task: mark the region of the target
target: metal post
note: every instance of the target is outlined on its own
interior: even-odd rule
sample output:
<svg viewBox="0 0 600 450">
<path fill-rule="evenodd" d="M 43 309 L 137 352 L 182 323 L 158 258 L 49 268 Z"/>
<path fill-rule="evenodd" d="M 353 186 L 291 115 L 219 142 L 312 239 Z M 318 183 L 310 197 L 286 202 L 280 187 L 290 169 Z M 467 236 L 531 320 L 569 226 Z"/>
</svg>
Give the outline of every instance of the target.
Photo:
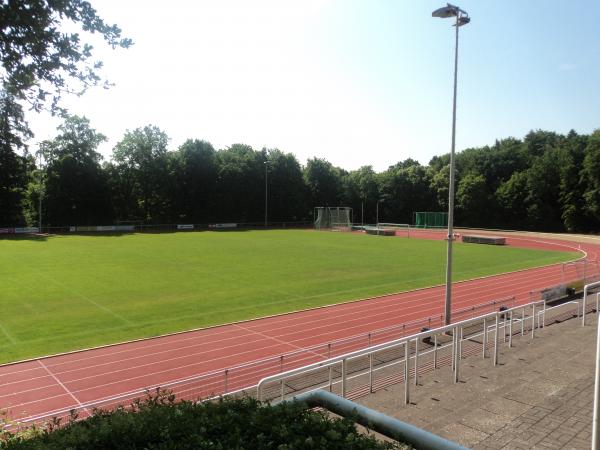
<svg viewBox="0 0 600 450">
<path fill-rule="evenodd" d="M 404 376 L 405 398 L 405 404 L 409 404 L 410 400 L 409 376 L 410 364 L 409 341 L 405 341 L 405 355 Z"/>
<path fill-rule="evenodd" d="M 455 354 L 456 346 L 455 342 L 456 338 L 456 334 L 453 329 L 452 334 L 452 338 L 451 357 L 451 362 L 452 371 L 456 370 L 455 369 Z"/>
<path fill-rule="evenodd" d="M 369 392 L 372 393 L 373 393 L 373 353 L 369 354 Z"/>
<path fill-rule="evenodd" d="M 283 363 L 284 355 L 281 355 L 280 358 L 280 372 L 283 372 Z"/>
<path fill-rule="evenodd" d="M 587 290 L 584 289 L 584 293 L 582 301 L 582 326 L 585 326 L 586 324 L 586 318 L 587 298 Z"/>
<path fill-rule="evenodd" d="M 414 383 L 416 387 L 418 384 L 418 364 L 419 344 L 419 338 L 415 339 L 415 355 L 414 360 L 415 358 L 414 371 Z"/>
<path fill-rule="evenodd" d="M 592 450 L 600 450 L 600 430 L 598 429 L 600 401 L 600 322 L 597 326 L 596 357 L 595 366 L 595 374 L 594 397 L 593 415 L 592 432 Z"/>
<path fill-rule="evenodd" d="M 484 360 L 486 358 L 487 346 L 487 334 L 488 336 L 487 327 L 487 320 L 485 317 L 483 320 L 483 348 L 482 352 Z"/>
<path fill-rule="evenodd" d="M 42 233 L 42 198 L 43 194 L 42 181 L 42 154 L 41 149 L 38 154 L 39 156 L 39 168 L 38 166 L 39 174 L 39 200 L 38 204 L 39 222 L 39 233 Z"/>
<path fill-rule="evenodd" d="M 545 298 L 543 301 L 543 306 L 542 323 L 542 328 L 545 328 L 545 317 L 547 304 L 547 300 Z"/>
<path fill-rule="evenodd" d="M 533 303 L 532 306 L 532 325 L 531 336 L 532 340 L 534 338 L 535 330 L 535 317 L 536 313 L 535 308 L 535 303 Z"/>
<path fill-rule="evenodd" d="M 494 349 L 493 360 L 493 364 L 495 367 L 498 363 L 498 349 L 499 329 L 499 313 L 496 313 L 495 324 L 495 334 Z"/>
<path fill-rule="evenodd" d="M 328 343 L 328 359 L 331 358 L 331 343 Z"/>
<path fill-rule="evenodd" d="M 364 203 L 365 202 L 361 201 L 361 225 L 364 225 Z"/>
<path fill-rule="evenodd" d="M 459 327 L 455 327 L 454 332 L 456 336 L 456 341 L 455 339 L 456 345 L 456 350 L 454 354 L 455 356 L 455 360 L 453 378 L 453 382 L 456 383 L 458 382 L 458 377 L 460 361 L 460 340 Z"/>
<path fill-rule="evenodd" d="M 265 229 L 267 228 L 268 224 L 268 161 L 264 161 L 265 167 Z"/>
<path fill-rule="evenodd" d="M 228 373 L 229 369 L 226 369 L 224 373 L 224 393 L 225 395 L 228 391 Z"/>
<path fill-rule="evenodd" d="M 435 334 L 434 337 L 434 353 L 433 358 L 434 370 L 438 369 L 437 368 L 437 334 Z"/>
<path fill-rule="evenodd" d="M 462 349 L 463 335 L 463 331 L 464 331 L 462 326 L 459 327 L 459 332 L 458 337 L 459 335 L 458 344 L 458 359 L 461 360 L 462 358 Z"/>
<path fill-rule="evenodd" d="M 456 14 L 455 35 L 455 56 L 454 79 L 453 108 L 452 135 L 452 141 L 450 157 L 449 199 L 448 204 L 448 225 L 447 248 L 446 283 L 445 304 L 445 325 L 451 324 L 452 270 L 452 254 L 453 232 L 454 189 L 455 173 L 454 161 L 456 134 L 456 113 L 457 91 L 457 75 L 458 53 L 459 23 L 459 13 Z"/>
<path fill-rule="evenodd" d="M 509 348 L 512 348 L 513 327 L 513 312 L 511 309 L 510 313 L 509 322 Z"/>
<path fill-rule="evenodd" d="M 342 363 L 342 397 L 346 399 L 346 390 L 347 392 L 346 379 L 347 374 L 346 370 L 347 368 L 346 364 L 347 360 L 343 358 Z"/>
</svg>

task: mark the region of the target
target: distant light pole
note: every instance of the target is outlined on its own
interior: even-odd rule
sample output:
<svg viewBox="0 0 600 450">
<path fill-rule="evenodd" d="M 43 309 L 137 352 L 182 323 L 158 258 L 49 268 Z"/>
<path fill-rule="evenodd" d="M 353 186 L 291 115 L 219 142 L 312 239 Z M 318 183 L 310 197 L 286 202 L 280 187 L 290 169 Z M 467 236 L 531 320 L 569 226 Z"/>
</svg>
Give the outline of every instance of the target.
<svg viewBox="0 0 600 450">
<path fill-rule="evenodd" d="M 267 229 L 268 223 L 268 167 L 269 163 L 270 162 L 266 161 L 264 162 L 265 168 L 265 229 Z"/>
<path fill-rule="evenodd" d="M 39 173 L 39 192 L 38 207 L 39 221 L 38 228 L 39 226 L 39 231 L 37 232 L 41 233 L 42 231 L 42 202 L 43 192 L 44 190 L 42 184 L 42 153 L 40 149 L 38 155 L 39 165 L 38 169 Z"/>
<path fill-rule="evenodd" d="M 364 201 L 361 201 L 361 225 L 364 225 Z"/>
<path fill-rule="evenodd" d="M 448 225 L 447 248 L 446 284 L 445 301 L 445 324 L 451 323 L 451 300 L 452 278 L 452 253 L 453 231 L 454 189 L 455 168 L 454 165 L 456 122 L 457 77 L 458 47 L 459 27 L 469 23 L 470 19 L 467 13 L 456 6 L 449 4 L 432 12 L 432 17 L 445 18 L 455 17 L 455 54 L 454 77 L 453 109 L 452 130 L 452 138 L 450 160 L 449 198 L 448 207 Z"/>
<path fill-rule="evenodd" d="M 379 223 L 379 205 L 380 201 L 381 203 L 385 201 L 385 199 L 379 199 L 377 200 L 376 211 L 376 224 L 378 227 Z"/>
</svg>

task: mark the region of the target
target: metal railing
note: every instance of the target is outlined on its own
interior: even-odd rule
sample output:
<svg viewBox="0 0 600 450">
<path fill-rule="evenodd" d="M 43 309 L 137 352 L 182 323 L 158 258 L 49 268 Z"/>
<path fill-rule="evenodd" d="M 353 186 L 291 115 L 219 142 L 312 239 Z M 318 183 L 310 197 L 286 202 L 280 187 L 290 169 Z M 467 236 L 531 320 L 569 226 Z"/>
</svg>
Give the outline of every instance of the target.
<svg viewBox="0 0 600 450">
<path fill-rule="evenodd" d="M 401 337 L 414 334 L 424 328 L 433 328 L 443 324 L 443 315 L 435 315 L 413 321 L 369 331 L 270 357 L 173 381 L 150 386 L 47 412 L 42 414 L 18 418 L 12 418 L 23 424 L 37 423 L 52 418 L 68 418 L 74 411 L 82 418 L 87 417 L 93 409 L 112 409 L 118 406 L 124 406 L 159 389 L 168 390 L 180 400 L 196 400 L 202 398 L 212 398 L 224 395 L 232 395 L 254 388 L 263 377 L 276 373 L 281 373 L 285 371 L 370 346 L 377 343 L 385 343 Z M 485 311 L 496 311 L 498 307 L 515 305 L 515 298 L 510 296 L 455 310 L 455 317 L 460 318 L 474 317 Z"/>
<path fill-rule="evenodd" d="M 389 342 L 376 345 L 288 371 L 263 378 L 257 385 L 257 397 L 261 400 L 283 399 L 287 396 L 322 388 L 332 391 L 337 390 L 342 397 L 357 397 L 392 384 L 404 383 L 404 403 L 409 404 L 411 379 L 416 386 L 419 382 L 419 376 L 428 371 L 435 370 L 443 365 L 451 365 L 453 383 L 459 382 L 460 362 L 466 355 L 479 354 L 486 359 L 490 349 L 493 366 L 498 364 L 500 343 L 506 343 L 510 349 L 513 345 L 513 338 L 528 335 L 533 339 L 537 329 L 545 327 L 552 320 L 561 321 L 568 318 L 584 316 L 590 309 L 583 299 L 578 301 L 570 301 L 549 308 L 545 301 L 538 301 L 479 316 L 434 329 L 424 331 Z M 590 310 L 598 311 L 598 304 Z M 600 300 L 600 294 L 596 294 L 596 300 Z M 376 379 L 378 371 L 380 376 Z"/>
<path fill-rule="evenodd" d="M 43 423 L 55 418 L 66 419 L 76 414 L 78 418 L 88 417 L 95 409 L 108 410 L 118 407 L 130 407 L 134 401 L 160 390 L 167 390 L 179 400 L 190 400 L 209 399 L 225 395 L 252 394 L 259 391 L 259 398 L 265 382 L 273 379 L 272 374 L 283 381 L 279 382 L 276 397 L 282 398 L 290 394 L 308 391 L 324 387 L 332 391 L 337 387 L 343 396 L 348 396 L 350 384 L 358 385 L 361 377 L 366 380 L 366 388 L 356 390 L 351 394 L 355 396 L 412 378 L 417 385 L 420 374 L 452 363 L 454 378 L 458 380 L 460 360 L 464 357 L 478 352 L 487 358 L 489 349 L 493 348 L 493 361 L 498 362 L 498 347 L 500 339 L 512 346 L 513 330 L 534 335 L 534 329 L 545 326 L 547 312 L 575 305 L 575 316 L 581 316 L 586 309 L 581 308 L 581 300 L 550 308 L 544 308 L 544 302 L 517 306 L 502 311 L 476 316 L 451 325 L 416 333 L 394 340 L 388 340 L 365 349 L 342 352 L 338 355 L 329 357 L 326 352 L 352 348 L 352 339 L 339 340 L 341 345 L 337 348 L 328 344 L 232 367 L 95 400 L 33 416 L 15 418 L 5 428 Z M 397 328 L 403 331 L 413 330 L 430 320 L 414 321 L 411 326 Z M 326 370 L 325 377 L 317 375 L 310 373 L 313 368 L 322 368 Z M 358 355 L 368 355 L 366 364 L 356 364 Z M 320 356 L 320 360 L 307 360 L 305 352 L 313 352 L 314 359 Z M 473 344 L 478 335 L 482 342 L 478 351 Z M 464 314 L 473 314 L 477 307 L 463 309 Z M 403 365 L 403 373 L 399 375 L 393 368 L 399 365 Z M 503 302 L 498 300 L 481 305 L 489 307 Z M 381 329 L 381 338 L 388 336 L 389 329 Z M 409 399 L 409 383 L 405 384 L 405 397 Z M 573 313 L 567 312 L 564 318 L 572 317 Z M 334 364 L 346 360 L 339 368 Z M 600 299 L 597 293 L 596 306 Z M 496 326 L 496 316 L 500 322 Z M 358 339 L 357 344 L 364 346 Z M 377 373 L 383 374 L 377 379 Z M 515 312 L 521 311 L 520 317 Z M 532 309 L 537 305 L 537 311 Z"/>
</svg>

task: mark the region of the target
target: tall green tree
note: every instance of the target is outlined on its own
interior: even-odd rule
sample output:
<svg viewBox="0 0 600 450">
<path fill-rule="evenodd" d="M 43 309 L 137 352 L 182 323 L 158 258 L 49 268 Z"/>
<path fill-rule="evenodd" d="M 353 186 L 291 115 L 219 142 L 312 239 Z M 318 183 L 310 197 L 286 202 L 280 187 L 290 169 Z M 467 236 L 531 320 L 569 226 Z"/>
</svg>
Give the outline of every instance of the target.
<svg viewBox="0 0 600 450">
<path fill-rule="evenodd" d="M 561 206 L 561 216 L 565 229 L 570 232 L 585 231 L 589 228 L 588 217 L 585 210 L 584 197 L 584 184 L 580 175 L 585 155 L 585 149 L 587 145 L 587 136 L 578 134 L 572 129 L 566 137 L 565 146 L 566 153 L 564 161 L 561 166 L 560 195 L 559 201 Z"/>
<path fill-rule="evenodd" d="M 268 185 L 268 212 L 269 222 L 303 221 L 312 216 L 310 205 L 307 204 L 308 191 L 303 178 L 302 168 L 300 164 L 293 154 L 287 154 L 278 149 L 266 149 L 268 177 L 267 181 Z"/>
<path fill-rule="evenodd" d="M 436 194 L 431 187 L 432 182 L 431 175 L 432 171 L 412 160 L 408 160 L 392 166 L 378 176 L 380 196 L 386 200 L 380 206 L 380 215 L 387 221 L 402 223 L 411 223 L 413 219 L 413 213 L 419 211 L 427 211 L 439 209 L 435 198 Z"/>
<path fill-rule="evenodd" d="M 585 150 L 585 155 L 581 172 L 582 178 L 585 184 L 585 190 L 584 195 L 585 204 L 584 208 L 594 222 L 589 226 L 596 231 L 600 225 L 600 129 L 593 131 L 589 138 Z"/>
<path fill-rule="evenodd" d="M 515 172 L 508 180 L 502 183 L 495 192 L 495 198 L 499 205 L 501 213 L 497 228 L 520 229 L 528 229 L 529 227 L 527 204 L 528 189 L 527 187 L 528 177 L 526 172 Z"/>
<path fill-rule="evenodd" d="M 15 127 L 21 127 L 20 134 L 29 136 L 30 134 L 27 128 L 22 128 L 23 119 L 21 110 L 3 90 L 0 94 L 0 226 L 9 226 L 22 225 L 25 221 L 22 206 L 24 199 L 24 193 L 27 187 L 27 155 L 21 156 L 13 150 L 22 144 L 15 132 Z M 17 115 L 18 120 L 14 122 Z"/>
<path fill-rule="evenodd" d="M 342 171 L 338 168 L 334 167 L 331 163 L 323 159 L 318 158 L 308 159 L 304 172 L 304 179 L 309 191 L 309 199 L 311 207 L 324 206 L 341 206 L 342 198 Z"/>
<path fill-rule="evenodd" d="M 462 177 L 457 187 L 456 194 L 457 223 L 463 226 L 480 227 L 488 226 L 488 213 L 491 206 L 491 199 L 488 192 L 486 180 L 482 175 L 472 172 Z"/>
<path fill-rule="evenodd" d="M 112 210 L 106 175 L 100 165 L 102 157 L 97 150 L 99 144 L 105 141 L 106 137 L 90 127 L 89 119 L 69 115 L 58 129 L 59 133 L 53 140 L 44 141 L 39 147 L 47 162 L 45 194 L 44 198 L 46 223 L 51 226 L 104 224 L 112 222 Z"/>
<path fill-rule="evenodd" d="M 173 190 L 170 184 L 174 181 L 174 177 L 169 176 L 169 165 L 167 153 L 168 138 L 167 134 L 155 126 L 149 125 L 125 133 L 124 137 L 114 147 L 112 156 L 113 164 L 107 168 L 111 176 L 111 186 L 113 193 L 117 218 L 121 220 L 137 220 L 151 222 L 175 220 L 168 215 L 172 210 L 169 202 L 170 198 L 168 193 Z"/>
<path fill-rule="evenodd" d="M 375 221 L 376 204 L 379 198 L 379 186 L 376 173 L 371 166 L 362 166 L 357 170 L 349 172 L 343 179 L 343 202 L 345 206 L 349 206 L 353 208 L 355 222 L 361 222 L 371 223 Z"/>
<path fill-rule="evenodd" d="M 215 198 L 217 191 L 217 180 L 218 172 L 216 152 L 211 143 L 201 140 L 189 139 L 180 146 L 178 150 L 170 154 L 170 175 L 173 179 L 170 204 L 173 210 L 173 217 L 177 217 L 179 222 L 203 223 L 218 220 Z"/>
<path fill-rule="evenodd" d="M 82 39 L 80 33 L 65 31 L 64 24 L 78 26 L 86 35 L 99 34 L 109 46 L 127 48 L 132 44 L 132 40 L 121 37 L 121 31 L 117 25 L 108 25 L 86 0 L 6 0 L 0 3 L 0 62 L 2 66 L 0 73 L 0 87 L 5 101 L 0 102 L 1 113 L 9 116 L 11 140 L 21 147 L 30 132 L 23 114 L 23 103 L 36 111 L 47 109 L 53 113 L 65 113 L 60 103 L 64 93 L 82 94 L 90 87 L 100 84 L 109 85 L 99 74 L 103 63 L 93 58 L 93 47 Z"/>
<path fill-rule="evenodd" d="M 22 205 L 32 199 L 25 194 L 27 181 L 23 174 L 23 158 L 27 159 L 27 141 L 33 136 L 24 113 L 24 108 L 36 111 L 47 110 L 54 114 L 65 114 L 65 109 L 61 105 L 61 98 L 66 93 L 83 94 L 89 87 L 101 84 L 108 88 L 109 84 L 100 75 L 102 62 L 94 59 L 92 46 L 87 43 L 78 32 L 66 31 L 62 25 L 77 26 L 85 35 L 100 34 L 108 46 L 127 48 L 132 44 L 131 40 L 121 37 L 121 31 L 117 26 L 105 23 L 88 2 L 81 0 L 5 0 L 0 3 L 0 113 L 0 207 L 0 224 L 22 224 L 23 218 Z"/>
<path fill-rule="evenodd" d="M 251 146 L 238 143 L 219 151 L 217 155 L 218 161 L 218 206 L 221 216 L 221 220 L 236 222 L 262 222 L 264 218 L 265 163 L 267 156 L 266 150 L 256 152 Z"/>
</svg>

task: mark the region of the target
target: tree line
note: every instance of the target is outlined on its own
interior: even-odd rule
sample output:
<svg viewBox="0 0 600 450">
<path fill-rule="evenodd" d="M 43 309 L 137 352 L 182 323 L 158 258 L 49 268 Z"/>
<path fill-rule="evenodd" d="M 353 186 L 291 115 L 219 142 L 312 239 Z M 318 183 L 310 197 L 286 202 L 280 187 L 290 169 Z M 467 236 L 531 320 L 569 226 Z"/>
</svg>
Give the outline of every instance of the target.
<svg viewBox="0 0 600 450">
<path fill-rule="evenodd" d="M 260 222 L 264 220 L 266 183 L 268 190 L 268 216 L 270 222 L 311 221 L 314 206 L 351 206 L 354 212 L 354 222 L 374 223 L 379 208 L 379 221 L 412 223 L 414 211 L 447 211 L 450 154 L 433 157 L 427 166 L 408 158 L 377 174 L 370 165 L 350 172 L 319 158 L 309 159 L 303 167 L 293 154 L 276 149 L 253 149 L 250 145 L 236 144 L 218 150 L 205 140 L 189 139 L 176 149 L 169 149 L 169 138 L 163 130 L 151 125 L 126 132 L 113 149 L 109 160 L 105 162 L 97 147 L 107 138 L 92 128 L 87 118 L 67 116 L 54 139 L 42 142 L 36 154 L 18 155 L 7 142 L 2 142 L 0 150 L 0 226 L 37 225 L 40 194 L 43 226 L 96 225 L 128 222 L 169 223 Z M 600 130 L 584 136 L 572 131 L 565 135 L 539 130 L 530 132 L 522 139 L 509 138 L 496 141 L 494 145 L 467 149 L 456 154 L 456 180 L 455 223 L 460 226 L 531 230 L 593 232 L 600 226 Z"/>
<path fill-rule="evenodd" d="M 402 161 L 377 174 L 370 165 L 350 172 L 319 158 L 310 159 L 303 167 L 294 156 L 276 149 L 255 149 L 240 143 L 218 151 L 208 142 L 191 138 L 176 149 L 170 149 L 168 136 L 155 125 L 127 131 L 105 162 L 97 147 L 107 138 L 92 128 L 87 119 L 69 115 L 60 102 L 64 93 L 80 95 L 92 86 L 111 86 L 101 75 L 102 62 L 94 59 L 93 47 L 86 40 L 93 34 L 100 36 L 108 47 L 126 49 L 134 43 L 121 35 L 120 27 L 106 23 L 86 0 L 68 0 L 57 2 L 14 0 L 0 3 L 0 73 L 0 227 L 36 225 L 41 200 L 44 226 L 93 225 L 126 222 L 166 223 L 258 222 L 264 219 L 264 183 L 268 182 L 270 222 L 311 220 L 313 206 L 352 206 L 355 222 L 374 223 L 378 209 L 380 221 L 411 223 L 413 211 L 443 211 L 447 209 L 449 169 L 449 154 L 436 156 L 425 166 L 412 159 Z M 456 225 L 533 230 L 595 232 L 600 226 L 600 129 L 586 136 L 571 131 L 566 135 L 541 130 L 529 132 L 523 139 L 507 138 L 488 146 L 467 149 L 456 155 Z M 25 116 L 25 107 L 34 111 L 48 111 L 65 119 L 54 139 L 43 142 L 33 155 L 25 143 L 33 136 Z"/>
</svg>

